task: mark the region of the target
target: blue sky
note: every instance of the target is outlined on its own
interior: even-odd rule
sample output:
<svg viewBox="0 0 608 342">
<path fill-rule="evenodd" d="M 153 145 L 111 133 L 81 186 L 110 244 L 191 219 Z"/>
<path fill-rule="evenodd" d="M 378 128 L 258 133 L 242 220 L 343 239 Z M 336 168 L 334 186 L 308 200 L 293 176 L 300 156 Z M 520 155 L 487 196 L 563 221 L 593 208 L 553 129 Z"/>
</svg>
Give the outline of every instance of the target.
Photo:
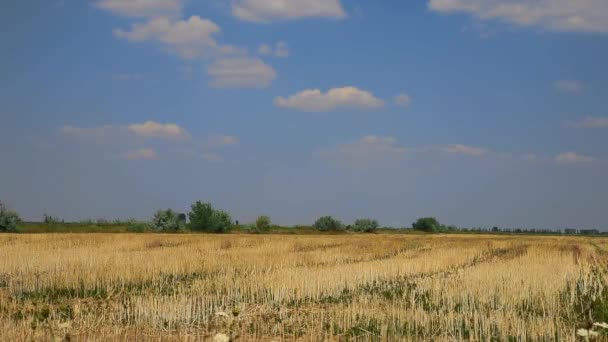
<svg viewBox="0 0 608 342">
<path fill-rule="evenodd" d="M 317 216 L 333 215 L 345 221 L 374 216 L 384 225 L 406 226 L 419 216 L 434 215 L 444 223 L 468 226 L 547 227 L 592 227 L 608 229 L 605 213 L 608 204 L 608 2 L 597 0 L 566 1 L 556 0 L 443 0 L 397 1 L 329 0 L 95 0 L 10 0 L 2 5 L 0 38 L 3 44 L 0 60 L 0 149 L 4 165 L 0 170 L 0 198 L 27 219 L 40 219 L 44 212 L 68 219 L 149 217 L 155 209 L 170 207 L 184 212 L 196 200 L 210 201 L 244 223 L 264 213 L 280 224 L 312 223 Z"/>
</svg>

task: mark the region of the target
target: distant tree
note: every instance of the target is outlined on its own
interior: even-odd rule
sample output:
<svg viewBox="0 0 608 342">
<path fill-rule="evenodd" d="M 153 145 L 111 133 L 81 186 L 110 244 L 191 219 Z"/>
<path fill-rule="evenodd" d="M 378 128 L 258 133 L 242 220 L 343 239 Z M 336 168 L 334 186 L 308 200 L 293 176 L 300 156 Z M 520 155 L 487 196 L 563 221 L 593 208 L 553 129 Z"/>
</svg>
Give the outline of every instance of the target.
<svg viewBox="0 0 608 342">
<path fill-rule="evenodd" d="M 214 209 L 210 203 L 205 203 L 198 201 L 191 205 L 191 210 L 188 215 L 190 222 L 190 228 L 195 231 L 200 231 L 215 232 L 219 233 L 224 232 L 231 226 L 231 220 L 230 216 L 227 212 Z"/>
<path fill-rule="evenodd" d="M 63 220 L 61 220 L 57 217 L 52 216 L 45 213 L 43 216 L 43 222 L 46 224 L 58 224 Z"/>
<path fill-rule="evenodd" d="M 316 221 L 313 226 L 316 229 L 320 231 L 338 231 L 343 229 L 343 227 L 342 223 L 338 220 L 330 216 L 323 216 L 316 220 Z"/>
<path fill-rule="evenodd" d="M 180 221 L 177 213 L 170 209 L 165 210 L 158 210 L 154 215 L 152 221 L 152 225 L 153 229 L 159 232 L 176 232 L 181 230 L 185 227 Z"/>
<path fill-rule="evenodd" d="M 436 218 L 432 217 L 423 217 L 425 218 L 420 218 L 414 223 L 413 224 L 413 229 L 428 232 L 437 232 L 442 230 L 442 226 L 441 225 L 437 220 Z"/>
<path fill-rule="evenodd" d="M 177 218 L 181 225 L 186 226 L 187 220 L 187 215 L 183 213 L 179 213 L 177 216 Z"/>
<path fill-rule="evenodd" d="M 495 225 L 492 229 L 492 232 L 498 232 L 501 230 L 496 226 Z"/>
<path fill-rule="evenodd" d="M 371 233 L 376 231 L 379 225 L 377 221 L 373 219 L 365 218 L 361 218 L 363 219 L 357 219 L 352 227 L 352 230 L 359 232 Z"/>
<path fill-rule="evenodd" d="M 263 216 L 258 217 L 258 218 L 255 223 L 256 229 L 260 232 L 264 232 L 270 230 L 271 226 L 271 219 L 267 216 L 261 215 Z"/>
<path fill-rule="evenodd" d="M 1 201 L 0 204 L 0 232 L 17 232 L 17 226 L 21 221 L 19 215 L 14 211 L 9 210 Z"/>
</svg>

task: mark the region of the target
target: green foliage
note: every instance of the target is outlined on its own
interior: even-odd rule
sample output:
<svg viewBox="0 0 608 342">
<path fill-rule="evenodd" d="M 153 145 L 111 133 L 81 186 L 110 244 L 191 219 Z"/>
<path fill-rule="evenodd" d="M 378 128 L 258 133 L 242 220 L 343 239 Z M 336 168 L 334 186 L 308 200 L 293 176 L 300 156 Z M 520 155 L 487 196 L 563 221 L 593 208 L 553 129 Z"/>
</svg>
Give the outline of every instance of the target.
<svg viewBox="0 0 608 342">
<path fill-rule="evenodd" d="M 258 217 L 257 221 L 256 219 L 255 225 L 258 231 L 263 232 L 267 231 L 270 229 L 271 225 L 271 219 L 267 216 L 263 216 L 265 215 Z"/>
<path fill-rule="evenodd" d="M 313 226 L 316 229 L 320 231 L 338 231 L 343 230 L 343 226 L 341 222 L 338 220 L 330 216 L 323 216 L 316 220 Z"/>
<path fill-rule="evenodd" d="M 15 212 L 10 210 L 0 201 L 0 232 L 17 232 L 17 226 L 21 221 L 19 215 Z"/>
<path fill-rule="evenodd" d="M 187 221 L 187 217 L 186 214 L 183 213 L 179 213 L 177 217 L 179 222 L 183 225 L 186 226 Z"/>
<path fill-rule="evenodd" d="M 158 210 L 154 215 L 152 222 L 152 226 L 155 231 L 162 232 L 176 232 L 181 230 L 185 228 L 178 218 L 177 213 L 170 209 L 165 210 Z"/>
<path fill-rule="evenodd" d="M 128 225 L 126 230 L 128 231 L 126 232 L 136 233 L 140 233 L 147 232 L 152 230 L 152 228 L 150 224 L 145 222 L 135 222 Z"/>
<path fill-rule="evenodd" d="M 352 227 L 352 230 L 359 232 L 371 233 L 376 231 L 379 225 L 377 221 L 373 219 L 365 218 L 361 219 L 357 219 Z"/>
<path fill-rule="evenodd" d="M 413 224 L 413 229 L 428 232 L 437 232 L 442 230 L 442 225 L 438 222 L 436 218 L 432 217 L 423 217 L 425 218 L 420 218 L 414 223 Z"/>
<path fill-rule="evenodd" d="M 190 213 L 188 215 L 190 222 L 190 228 L 195 231 L 200 231 L 221 233 L 227 231 L 232 224 L 230 215 L 224 211 L 214 209 L 210 203 L 204 203 L 198 200 L 196 203 L 192 204 Z"/>
<path fill-rule="evenodd" d="M 43 217 L 43 222 L 46 224 L 57 224 L 65 222 L 57 217 L 51 216 L 53 215 L 44 214 Z"/>
</svg>

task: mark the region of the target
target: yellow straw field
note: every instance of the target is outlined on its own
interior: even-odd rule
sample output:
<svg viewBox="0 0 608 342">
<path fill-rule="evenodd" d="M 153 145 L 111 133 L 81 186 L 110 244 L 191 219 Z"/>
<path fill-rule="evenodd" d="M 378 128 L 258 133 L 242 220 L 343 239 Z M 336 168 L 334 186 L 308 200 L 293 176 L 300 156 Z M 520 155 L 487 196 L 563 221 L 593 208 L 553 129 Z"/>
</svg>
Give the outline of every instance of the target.
<svg viewBox="0 0 608 342">
<path fill-rule="evenodd" d="M 607 271 L 608 240 L 604 238 L 468 235 L 234 235 L 78 234 L 0 235 L 0 341 L 214 341 L 382 341 L 510 341 L 575 341 L 577 330 L 608 319 Z"/>
</svg>

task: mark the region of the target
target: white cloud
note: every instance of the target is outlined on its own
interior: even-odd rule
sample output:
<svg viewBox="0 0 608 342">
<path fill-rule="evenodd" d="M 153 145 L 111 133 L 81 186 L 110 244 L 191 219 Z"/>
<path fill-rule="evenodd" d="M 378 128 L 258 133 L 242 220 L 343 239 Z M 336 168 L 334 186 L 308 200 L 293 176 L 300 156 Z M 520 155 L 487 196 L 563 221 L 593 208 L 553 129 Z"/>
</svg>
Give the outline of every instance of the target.
<svg viewBox="0 0 608 342">
<path fill-rule="evenodd" d="M 281 41 L 277 42 L 274 48 L 267 44 L 261 44 L 258 48 L 258 54 L 264 56 L 273 55 L 280 58 L 285 58 L 290 56 L 290 50 L 286 42 Z"/>
<path fill-rule="evenodd" d="M 359 141 L 337 145 L 333 148 L 322 150 L 319 156 L 341 162 L 358 166 L 367 165 L 380 161 L 397 159 L 412 150 L 406 147 L 398 146 L 396 138 L 389 136 L 383 136 L 370 135 L 362 137 Z"/>
<path fill-rule="evenodd" d="M 182 0 L 99 0 L 94 4 L 99 8 L 121 15 L 139 17 L 149 16 L 170 15 L 176 14 L 180 12 L 183 5 Z"/>
<path fill-rule="evenodd" d="M 144 137 L 153 138 L 176 139 L 188 139 L 192 136 L 183 128 L 173 123 L 168 123 L 164 124 L 153 121 L 145 121 L 147 122 L 136 124 L 132 124 L 128 126 L 128 130 L 137 136 Z"/>
<path fill-rule="evenodd" d="M 342 18 L 346 16 L 345 12 L 339 0 L 243 0 L 234 0 L 232 4 L 232 11 L 233 15 L 245 21 L 258 22 L 269 22 L 275 20 L 291 20 L 303 18 L 317 17 L 330 18 Z"/>
<path fill-rule="evenodd" d="M 355 87 L 344 87 L 342 88 L 333 88 L 324 93 L 317 89 L 308 89 L 300 92 L 287 98 L 281 97 L 276 97 L 273 102 L 276 106 L 294 109 L 311 112 L 323 112 L 338 109 L 376 109 L 384 107 L 384 102 L 376 97 L 371 93 L 367 91 L 361 90 Z"/>
<path fill-rule="evenodd" d="M 198 16 L 192 16 L 186 20 L 175 20 L 164 17 L 153 18 L 144 23 L 139 23 L 133 24 L 130 31 L 126 31 L 119 29 L 114 29 L 114 35 L 119 38 L 134 42 L 155 41 L 161 43 L 165 49 L 185 59 L 192 59 L 211 56 L 242 53 L 241 49 L 228 45 L 218 45 L 213 36 L 221 31 L 219 26 L 212 21 L 207 19 L 203 19 Z"/>
<path fill-rule="evenodd" d="M 213 78 L 211 83 L 214 87 L 221 88 L 265 88 L 269 86 L 276 77 L 276 72 L 271 66 L 266 64 L 262 60 L 255 58 L 239 57 L 237 58 L 226 58 L 217 60 L 207 68 L 208 74 Z"/>
<path fill-rule="evenodd" d="M 213 136 L 209 138 L 206 144 L 206 147 L 213 148 L 217 148 L 221 147 L 237 145 L 239 143 L 239 139 L 237 137 L 228 135 L 216 135 L 218 136 Z"/>
<path fill-rule="evenodd" d="M 596 159 L 590 156 L 581 155 L 574 152 L 564 152 L 559 154 L 555 157 L 555 161 L 561 164 L 566 164 L 587 163 L 592 162 Z"/>
<path fill-rule="evenodd" d="M 469 146 L 461 144 L 451 144 L 453 145 L 448 145 L 441 148 L 441 151 L 448 153 L 457 154 L 461 154 L 471 156 L 484 156 L 489 151 L 485 148 Z"/>
<path fill-rule="evenodd" d="M 464 12 L 483 20 L 497 19 L 514 25 L 527 27 L 534 26 L 553 31 L 608 33 L 608 1 L 601 0 L 481 0 L 428 0 L 428 7 L 432 10 L 444 13 Z"/>
<path fill-rule="evenodd" d="M 571 93 L 579 93 L 584 89 L 583 85 L 580 81 L 572 80 L 559 80 L 555 82 L 554 83 L 554 87 L 558 90 L 562 92 Z"/>
<path fill-rule="evenodd" d="M 261 44 L 258 48 L 258 52 L 259 54 L 264 56 L 272 54 L 272 47 L 267 44 Z"/>
<path fill-rule="evenodd" d="M 394 100 L 395 104 L 399 106 L 406 107 L 410 105 L 412 101 L 411 97 L 407 94 L 405 93 L 401 93 L 403 94 L 396 95 Z"/>
<path fill-rule="evenodd" d="M 608 128 L 608 117 L 591 117 L 589 116 L 578 122 L 573 123 L 572 125 L 577 128 Z"/>
<path fill-rule="evenodd" d="M 141 148 L 143 149 L 131 150 L 126 152 L 121 155 L 122 159 L 131 160 L 154 160 L 158 159 L 158 155 L 156 151 L 154 149 L 146 148 Z"/>
<path fill-rule="evenodd" d="M 275 55 L 276 57 L 285 58 L 290 56 L 290 51 L 288 45 L 284 42 L 281 41 L 276 44 L 275 51 Z"/>
<path fill-rule="evenodd" d="M 129 125 L 105 125 L 97 127 L 78 127 L 67 125 L 60 128 L 60 132 L 63 136 L 85 142 L 98 144 L 115 143 L 123 142 L 131 138 L 156 138 L 172 140 L 183 140 L 190 139 L 190 135 L 184 128 L 172 123 L 168 123 L 164 124 L 153 121 L 147 121 L 143 123 L 137 123 Z"/>
</svg>

